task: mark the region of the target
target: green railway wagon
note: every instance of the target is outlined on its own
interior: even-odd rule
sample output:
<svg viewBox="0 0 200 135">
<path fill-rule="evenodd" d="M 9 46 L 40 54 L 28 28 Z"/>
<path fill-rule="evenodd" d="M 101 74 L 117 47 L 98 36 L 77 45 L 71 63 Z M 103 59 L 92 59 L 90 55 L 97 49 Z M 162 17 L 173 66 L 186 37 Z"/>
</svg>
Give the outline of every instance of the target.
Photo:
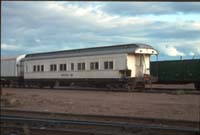
<svg viewBox="0 0 200 135">
<path fill-rule="evenodd" d="M 196 89 L 200 89 L 200 59 L 194 59 L 190 60 L 179 60 L 161 61 L 155 61 L 150 63 L 150 72 L 153 77 L 157 78 L 157 82 L 160 83 L 194 83 Z"/>
</svg>

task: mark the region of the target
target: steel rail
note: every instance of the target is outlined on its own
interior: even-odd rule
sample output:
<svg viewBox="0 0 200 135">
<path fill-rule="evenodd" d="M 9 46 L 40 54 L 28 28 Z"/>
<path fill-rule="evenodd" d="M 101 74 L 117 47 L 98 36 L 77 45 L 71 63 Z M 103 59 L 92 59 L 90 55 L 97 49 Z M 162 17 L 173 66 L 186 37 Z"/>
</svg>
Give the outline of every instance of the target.
<svg viewBox="0 0 200 135">
<path fill-rule="evenodd" d="M 30 90 L 34 89 L 49 90 L 72 90 L 77 91 L 75 90 L 82 91 L 101 91 L 118 92 L 130 92 L 147 93 L 159 93 L 174 94 L 178 94 L 182 93 L 185 94 L 200 95 L 200 91 L 192 89 L 185 89 L 173 88 L 175 89 L 169 88 L 170 89 L 166 88 L 154 88 L 150 89 L 152 88 L 138 89 L 130 90 L 122 88 L 116 88 L 118 89 L 114 88 L 111 89 L 107 88 L 100 88 L 84 87 L 56 87 L 53 89 L 43 87 L 45 88 L 38 88 L 34 87 L 32 88 L 19 88 L 22 89 L 32 89 Z"/>
<path fill-rule="evenodd" d="M 122 122 L 132 124 L 148 124 L 146 123 L 153 125 L 173 126 L 184 127 L 199 127 L 200 124 L 199 121 L 191 121 L 181 120 L 163 119 L 156 118 L 140 117 L 121 116 L 111 115 L 102 115 L 80 114 L 62 113 L 47 112 L 35 111 L 20 110 L 12 109 L 1 109 L 1 115 L 4 116 L 26 117 L 33 118 L 46 118 L 68 120 L 83 120 L 98 121 L 105 122 L 109 121 L 116 122 Z"/>
<path fill-rule="evenodd" d="M 76 125 L 93 126 L 99 126 L 112 127 L 121 128 L 119 127 L 125 128 L 129 128 L 145 130 L 145 129 L 156 130 L 168 131 L 177 132 L 184 132 L 197 133 L 195 134 L 200 133 L 199 129 L 197 128 L 181 128 L 166 126 L 168 127 L 163 126 L 159 126 L 145 125 L 144 124 L 140 125 L 136 125 L 124 123 L 104 122 L 87 121 L 71 120 L 65 120 L 47 119 L 39 119 L 33 118 L 15 117 L 7 117 L 1 116 L 1 122 L 8 122 L 10 121 L 26 123 L 29 122 L 29 123 L 32 122 L 42 123 L 54 125 Z"/>
<path fill-rule="evenodd" d="M 87 131 L 77 130 L 78 129 L 74 130 L 69 129 L 63 128 L 65 129 L 60 129 L 44 128 L 30 127 L 26 127 L 29 132 L 46 132 L 44 133 L 48 132 L 48 135 L 51 134 L 56 135 L 54 134 L 58 134 L 60 135 L 60 134 L 64 135 L 62 134 L 77 135 L 92 135 L 96 134 L 101 135 L 113 135 L 109 133 L 96 132 L 98 133 L 96 133 Z M 1 128 L 5 130 L 10 130 L 12 133 L 13 128 L 15 131 L 19 131 L 24 132 L 25 128 L 24 130 L 24 127 L 14 126 L 1 126 Z M 10 129 L 12 129 L 12 130 L 11 130 Z"/>
</svg>

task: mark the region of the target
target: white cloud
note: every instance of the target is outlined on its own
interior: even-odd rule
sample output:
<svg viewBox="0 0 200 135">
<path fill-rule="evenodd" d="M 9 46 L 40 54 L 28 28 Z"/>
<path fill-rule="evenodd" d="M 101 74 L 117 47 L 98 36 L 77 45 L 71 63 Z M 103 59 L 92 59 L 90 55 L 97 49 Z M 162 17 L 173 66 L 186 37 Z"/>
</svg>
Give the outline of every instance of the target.
<svg viewBox="0 0 200 135">
<path fill-rule="evenodd" d="M 137 15 L 152 14 L 161 15 L 165 14 L 169 14 L 188 13 L 199 13 L 200 11 L 200 4 L 197 2 L 158 2 L 107 2 L 103 8 L 103 10 L 104 10 L 110 13 L 114 14 L 133 15 Z"/>
<path fill-rule="evenodd" d="M 164 54 L 165 54 L 169 56 L 184 56 L 186 55 L 182 52 L 177 50 L 174 46 L 170 45 L 164 45 L 160 47 L 160 51 Z"/>
<path fill-rule="evenodd" d="M 182 19 L 176 18 L 180 14 L 173 14 L 173 20 L 171 15 L 164 13 L 163 9 L 159 6 L 150 7 L 151 11 L 155 8 L 156 12 L 149 12 L 149 10 L 145 8 L 153 5 L 152 3 L 148 4 L 142 3 L 130 5 L 130 11 L 139 12 L 138 16 L 134 15 L 112 14 L 110 10 L 103 10 L 103 6 L 107 5 L 107 3 L 101 2 L 98 3 L 94 2 L 61 2 L 51 1 L 47 2 L 13 2 L 3 2 L 7 4 L 1 9 L 4 11 L 2 15 L 2 39 L 3 43 L 9 43 L 3 45 L 3 51 L 7 53 L 5 50 L 13 50 L 17 49 L 29 53 L 48 51 L 55 51 L 61 49 L 72 49 L 82 47 L 93 47 L 103 45 L 110 45 L 128 43 L 146 43 L 152 45 L 157 49 L 160 50 L 160 55 L 175 56 L 190 56 L 192 51 L 195 55 L 200 54 L 200 46 L 196 43 L 199 38 L 198 36 L 200 32 L 200 22 L 198 18 L 193 17 L 192 21 L 189 19 L 184 19 L 191 15 L 182 13 Z M 119 8 L 115 5 L 116 10 L 126 11 L 128 3 L 123 6 L 123 1 L 118 5 L 123 9 Z M 144 11 L 153 15 L 151 16 L 142 15 Z M 133 6 L 138 8 L 133 10 Z M 161 5 L 165 6 L 165 2 Z M 162 12 L 165 16 L 159 13 Z M 16 40 L 11 41 L 11 38 Z M 168 9 L 164 9 L 164 10 L 168 11 Z M 18 48 L 17 45 L 21 45 Z"/>
<path fill-rule="evenodd" d="M 93 24 L 94 26 L 101 27 L 109 28 L 114 27 L 124 26 L 137 24 L 144 24 L 152 22 L 152 21 L 150 18 L 146 19 L 142 19 L 138 17 L 132 16 L 127 16 L 111 15 L 105 12 L 100 8 L 102 6 L 100 5 L 86 6 L 82 7 L 79 5 L 67 4 L 56 2 L 49 2 L 45 4 L 47 12 L 50 13 L 55 14 L 61 17 L 65 20 L 66 17 L 71 17 L 71 19 L 78 19 L 78 20 L 89 24 Z"/>
<path fill-rule="evenodd" d="M 14 45 L 2 43 L 1 45 L 1 49 L 6 50 L 17 50 L 21 49 L 21 46 L 17 45 Z"/>
<path fill-rule="evenodd" d="M 194 52 L 190 52 L 189 54 L 190 56 L 194 56 L 196 54 Z"/>
<path fill-rule="evenodd" d="M 42 41 L 39 39 L 35 39 L 35 42 L 40 43 Z"/>
</svg>

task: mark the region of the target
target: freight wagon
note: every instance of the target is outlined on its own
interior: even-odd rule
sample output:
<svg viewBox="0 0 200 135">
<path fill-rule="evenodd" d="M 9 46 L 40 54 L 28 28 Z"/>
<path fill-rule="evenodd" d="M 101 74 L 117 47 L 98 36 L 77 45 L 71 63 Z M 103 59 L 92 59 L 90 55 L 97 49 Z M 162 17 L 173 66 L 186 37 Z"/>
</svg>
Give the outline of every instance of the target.
<svg viewBox="0 0 200 135">
<path fill-rule="evenodd" d="M 157 83 L 194 83 L 196 89 L 200 89 L 200 59 L 193 59 L 189 60 L 179 60 L 161 61 L 155 61 L 150 63 L 150 69 L 151 75 L 155 78 L 157 78 Z"/>
<path fill-rule="evenodd" d="M 137 87 L 141 87 L 144 88 L 145 79 L 150 78 L 150 68 L 149 70 L 150 62 L 150 56 L 159 54 L 155 49 L 148 45 L 144 44 L 126 44 L 122 45 L 107 46 L 90 48 L 70 50 L 30 54 L 27 54 L 21 61 L 23 76 L 23 82 L 24 86 L 30 87 L 35 86 L 43 87 L 47 86 L 52 87 L 62 85 L 85 85 L 94 86 L 101 87 L 99 86 L 112 87 L 128 87 L 129 89 L 133 89 Z M 2 71 L 4 72 L 5 67 Z"/>
<path fill-rule="evenodd" d="M 24 59 L 26 55 L 19 55 L 21 56 L 11 57 L 1 58 L 1 85 L 5 85 L 9 86 L 10 84 L 17 85 L 22 85 L 23 83 L 23 77 L 24 73 L 22 59 Z"/>
</svg>

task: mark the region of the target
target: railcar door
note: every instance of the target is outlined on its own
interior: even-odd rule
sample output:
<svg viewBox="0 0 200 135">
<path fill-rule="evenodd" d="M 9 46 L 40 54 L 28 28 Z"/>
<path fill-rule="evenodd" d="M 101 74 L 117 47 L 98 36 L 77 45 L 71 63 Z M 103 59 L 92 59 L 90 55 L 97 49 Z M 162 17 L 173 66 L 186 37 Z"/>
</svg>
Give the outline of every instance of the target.
<svg viewBox="0 0 200 135">
<path fill-rule="evenodd" d="M 136 75 L 135 73 L 136 77 L 137 78 L 143 78 L 144 74 L 144 65 L 145 67 L 144 55 L 139 54 L 137 55 L 136 56 Z"/>
</svg>

